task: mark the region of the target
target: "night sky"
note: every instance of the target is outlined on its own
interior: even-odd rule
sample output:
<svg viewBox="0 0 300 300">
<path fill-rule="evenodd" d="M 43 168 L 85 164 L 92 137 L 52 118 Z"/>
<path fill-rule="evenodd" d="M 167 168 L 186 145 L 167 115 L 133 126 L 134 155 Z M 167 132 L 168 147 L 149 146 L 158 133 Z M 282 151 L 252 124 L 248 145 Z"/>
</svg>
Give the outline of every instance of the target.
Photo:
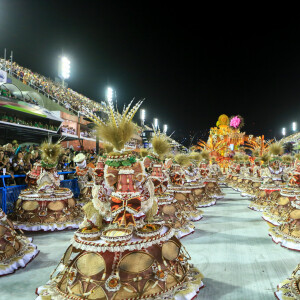
<svg viewBox="0 0 300 300">
<path fill-rule="evenodd" d="M 246 124 L 244 128 L 248 134 L 265 135 L 269 138 L 280 137 L 283 125 L 289 132 L 292 121 L 298 121 L 300 126 L 299 102 L 300 96 L 300 24 L 298 18 L 289 17 L 288 21 L 269 14 L 239 14 L 238 18 L 233 10 L 216 12 L 214 8 L 191 6 L 182 2 L 180 6 L 148 1 L 88 1 L 0 0 L 0 56 L 3 56 L 3 49 L 14 50 L 14 60 L 21 65 L 46 76 L 53 78 L 57 75 L 58 57 L 63 53 L 71 60 L 71 76 L 68 82 L 71 88 L 97 101 L 103 100 L 105 96 L 105 88 L 109 85 L 116 90 L 119 107 L 133 99 L 147 98 L 143 106 L 146 110 L 147 123 L 151 123 L 154 117 L 158 118 L 160 124 L 168 124 L 170 133 L 175 130 L 175 135 L 180 141 L 191 134 L 204 138 L 210 127 L 215 124 L 219 115 L 223 113 L 230 115 L 239 114 L 243 116 Z"/>
</svg>

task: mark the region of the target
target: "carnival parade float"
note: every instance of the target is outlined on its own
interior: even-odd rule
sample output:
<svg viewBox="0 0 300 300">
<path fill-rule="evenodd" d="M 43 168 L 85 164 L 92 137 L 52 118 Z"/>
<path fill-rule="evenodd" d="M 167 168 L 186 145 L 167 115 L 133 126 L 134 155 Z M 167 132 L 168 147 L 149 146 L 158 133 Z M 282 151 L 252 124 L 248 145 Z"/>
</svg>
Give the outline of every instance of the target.
<svg viewBox="0 0 300 300">
<path fill-rule="evenodd" d="M 53 273 L 49 282 L 44 286 L 37 289 L 39 295 L 38 299 L 172 299 L 193 299 L 203 285 L 201 273 L 189 263 L 190 257 L 180 241 L 174 236 L 175 230 L 167 224 L 155 223 L 154 217 L 157 210 L 154 198 L 154 186 L 152 180 L 144 180 L 146 174 L 142 164 L 131 151 L 124 151 L 124 145 L 131 137 L 134 131 L 133 117 L 141 104 L 139 101 L 131 110 L 131 103 L 119 115 L 109 101 L 108 106 L 109 119 L 104 121 L 94 116 L 90 116 L 98 126 L 99 134 L 102 140 L 110 142 L 114 147 L 113 151 L 106 156 L 103 176 L 106 185 L 112 188 L 112 192 L 96 199 L 93 204 L 99 212 L 105 210 L 106 214 L 102 214 L 97 223 L 86 217 L 87 225 L 77 231 L 57 268 Z M 140 184 L 145 184 L 145 191 L 141 193 Z M 94 197 L 98 193 L 93 191 Z"/>
<path fill-rule="evenodd" d="M 230 117 L 230 119 L 227 115 L 223 114 L 219 116 L 219 117 L 215 127 L 211 127 L 208 138 L 207 142 L 200 140 L 198 144 L 197 148 L 201 150 L 205 150 L 209 152 L 210 156 L 215 158 L 219 165 L 222 173 L 226 173 L 229 165 L 231 152 L 234 151 L 238 151 L 239 147 L 245 143 L 248 138 L 245 134 L 245 132 L 241 132 L 241 128 L 243 127 L 244 123 L 244 118 L 238 115 Z"/>
<path fill-rule="evenodd" d="M 6 215 L 0 207 L 0 276 L 8 275 L 14 273 L 18 268 L 23 268 L 37 256 L 39 252 L 34 244 L 32 244 L 32 240 L 26 237 L 22 234 L 16 232 L 14 228 L 13 223 L 8 219 Z"/>
<path fill-rule="evenodd" d="M 29 187 L 21 192 L 17 201 L 13 215 L 14 224 L 16 228 L 28 231 L 40 231 L 38 230 L 48 231 L 61 230 L 69 228 L 78 228 L 82 220 L 81 211 L 74 198 L 72 191 L 67 188 L 61 188 L 59 176 L 56 168 L 59 156 L 61 151 L 61 147 L 59 143 L 55 144 L 45 142 L 41 145 L 42 153 L 42 158 L 41 162 L 36 164 L 27 176 L 30 183 Z"/>
<path fill-rule="evenodd" d="M 202 167 L 200 163 L 200 172 L 202 176 L 207 178 L 206 185 L 208 190 L 208 194 L 216 198 L 222 198 L 224 196 L 219 187 L 220 180 L 223 176 L 221 175 L 228 173 L 228 169 L 230 164 L 230 156 L 232 151 L 238 151 L 239 147 L 244 144 L 248 137 L 241 130 L 244 124 L 244 120 L 240 115 L 232 116 L 230 119 L 227 115 L 223 114 L 219 116 L 219 117 L 215 127 L 211 127 L 207 143 L 200 139 L 197 148 L 203 151 L 203 158 Z M 229 179 L 235 181 L 238 178 L 234 177 Z M 208 151 L 208 155 L 204 153 Z M 226 181 L 229 180 L 228 176 Z M 204 174 L 206 170 L 207 174 Z"/>
</svg>

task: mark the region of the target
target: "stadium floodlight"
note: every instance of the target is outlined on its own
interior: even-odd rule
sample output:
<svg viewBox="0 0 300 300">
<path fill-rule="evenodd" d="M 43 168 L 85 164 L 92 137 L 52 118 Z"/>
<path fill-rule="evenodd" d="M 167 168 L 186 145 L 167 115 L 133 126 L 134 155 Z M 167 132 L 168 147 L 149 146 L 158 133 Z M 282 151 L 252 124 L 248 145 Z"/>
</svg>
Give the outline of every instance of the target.
<svg viewBox="0 0 300 300">
<path fill-rule="evenodd" d="M 66 57 L 62 57 L 61 60 L 61 75 L 63 79 L 64 80 L 69 78 L 70 76 L 70 60 Z"/>
<path fill-rule="evenodd" d="M 112 102 L 113 98 L 113 89 L 110 87 L 107 88 L 107 93 L 106 94 L 107 100 L 108 102 Z"/>
<path fill-rule="evenodd" d="M 286 128 L 282 128 L 282 135 L 285 136 L 286 134 Z"/>
<path fill-rule="evenodd" d="M 145 119 L 145 109 L 141 109 L 140 116 L 141 121 L 142 125 L 144 125 Z"/>
<path fill-rule="evenodd" d="M 163 132 L 166 134 L 167 133 L 168 125 L 166 124 L 164 124 L 163 128 Z"/>
<path fill-rule="evenodd" d="M 154 127 L 156 131 L 158 128 L 158 119 L 156 118 L 154 118 Z"/>
<path fill-rule="evenodd" d="M 294 122 L 292 124 L 292 129 L 295 133 L 297 129 L 297 124 L 298 123 Z"/>
</svg>

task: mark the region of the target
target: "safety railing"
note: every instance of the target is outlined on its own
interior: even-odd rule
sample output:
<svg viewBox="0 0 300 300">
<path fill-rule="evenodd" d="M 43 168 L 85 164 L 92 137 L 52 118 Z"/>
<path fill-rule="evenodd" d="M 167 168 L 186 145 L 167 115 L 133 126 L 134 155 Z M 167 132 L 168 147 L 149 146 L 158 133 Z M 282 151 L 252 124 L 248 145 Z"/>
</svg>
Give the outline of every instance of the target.
<svg viewBox="0 0 300 300">
<path fill-rule="evenodd" d="M 21 191 L 28 187 L 26 186 L 28 185 L 11 185 L 13 186 L 6 185 L 5 179 L 8 179 L 12 177 L 9 175 L 2 175 L 1 177 L 0 175 L 0 179 L 2 182 L 2 187 L 0 187 L 0 206 L 5 213 L 12 213 L 14 209 L 14 205 L 18 198 Z M 80 192 L 78 184 L 77 178 L 73 178 L 75 179 L 67 179 L 61 180 L 60 185 L 62 187 L 68 188 L 71 189 L 76 199 L 78 197 Z M 64 172 L 58 172 L 59 175 L 75 174 L 75 171 L 66 171 Z M 14 178 L 24 178 L 27 176 L 25 175 L 14 175 Z"/>
</svg>

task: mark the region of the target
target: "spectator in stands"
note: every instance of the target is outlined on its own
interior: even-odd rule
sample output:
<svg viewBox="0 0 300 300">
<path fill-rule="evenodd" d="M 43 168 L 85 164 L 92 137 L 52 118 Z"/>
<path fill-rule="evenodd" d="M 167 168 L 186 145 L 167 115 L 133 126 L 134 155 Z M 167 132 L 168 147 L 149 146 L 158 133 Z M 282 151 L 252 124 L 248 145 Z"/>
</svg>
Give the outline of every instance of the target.
<svg viewBox="0 0 300 300">
<path fill-rule="evenodd" d="M 97 164 L 97 162 L 98 158 L 96 154 L 91 154 L 89 158 L 89 162 L 88 164 L 92 167 L 94 168 Z"/>
<path fill-rule="evenodd" d="M 31 164 L 33 167 L 33 164 L 39 161 L 40 161 L 41 157 L 40 158 L 39 151 L 37 150 L 32 150 L 31 153 L 32 154 L 31 159 Z"/>
<path fill-rule="evenodd" d="M 0 163 L 3 163 L 4 161 L 4 147 L 0 146 Z"/>
<path fill-rule="evenodd" d="M 12 163 L 12 160 L 14 156 L 14 150 L 12 146 L 13 145 L 9 143 L 5 145 L 4 146 L 4 154 L 8 156 L 10 160 L 10 163 Z"/>
<path fill-rule="evenodd" d="M 63 171 L 68 171 L 69 169 L 69 162 L 70 164 L 69 158 L 64 152 L 59 160 L 58 166 L 58 170 Z"/>
<path fill-rule="evenodd" d="M 13 140 L 12 143 L 12 147 L 14 151 L 15 152 L 18 148 L 19 146 L 17 140 Z"/>
<path fill-rule="evenodd" d="M 32 169 L 32 165 L 31 160 L 32 160 L 32 156 L 30 152 L 26 152 L 24 156 L 24 170 L 26 173 Z"/>
<path fill-rule="evenodd" d="M 16 158 L 15 156 L 12 162 L 15 176 L 16 175 L 22 175 L 26 174 L 25 165 L 23 158 L 23 153 L 22 151 L 18 151 Z M 16 183 L 17 185 L 21 185 L 25 184 L 25 178 L 16 178 Z"/>
<path fill-rule="evenodd" d="M 5 178 L 5 183 L 7 186 L 12 185 L 16 184 L 15 183 L 13 170 L 12 170 L 9 156 L 5 155 L 4 152 L 5 151 L 0 151 L 0 175 L 11 175 L 11 178 Z M 4 186 L 3 185 L 3 181 L 1 178 L 0 183 L 0 187 Z"/>
<path fill-rule="evenodd" d="M 12 115 L 7 115 L 4 111 L 3 115 L 1 111 L 0 116 L 0 121 L 8 122 L 17 124 L 29 126 L 39 128 L 55 131 L 59 130 L 58 129 L 58 126 L 54 126 L 53 124 L 49 124 L 46 122 L 40 122 L 33 120 L 34 121 L 28 120 L 24 120 L 19 117 L 20 116 Z M 75 129 L 73 129 L 73 134 L 75 134 Z"/>
<path fill-rule="evenodd" d="M 0 121 L 8 122 L 8 117 L 6 113 L 4 111 L 4 114 L 1 114 L 0 117 Z"/>
<path fill-rule="evenodd" d="M 19 146 L 17 140 L 13 141 L 14 146 L 11 144 L 6 144 L 4 147 L 0 146 L 0 175 L 2 175 L 3 171 L 8 175 L 12 176 L 25 174 L 32 169 L 33 164 L 40 161 L 40 153 L 38 145 L 25 146 L 21 147 Z M 87 158 L 87 164 L 91 165 L 91 166 L 96 164 L 98 158 L 94 150 L 84 150 L 82 146 L 79 146 L 79 151 L 74 151 L 74 149 L 71 145 L 69 148 L 63 149 L 62 154 L 59 160 L 58 165 L 58 171 L 70 171 L 74 170 L 76 166 L 73 160 L 74 156 L 80 152 L 84 153 Z M 16 184 L 20 185 L 25 184 L 24 178 L 6 178 L 5 181 L 7 186 Z M 0 187 L 3 182 L 0 178 Z M 71 175 L 66 178 L 72 178 L 72 175 Z M 17 153 L 15 156 L 15 152 Z"/>
</svg>

